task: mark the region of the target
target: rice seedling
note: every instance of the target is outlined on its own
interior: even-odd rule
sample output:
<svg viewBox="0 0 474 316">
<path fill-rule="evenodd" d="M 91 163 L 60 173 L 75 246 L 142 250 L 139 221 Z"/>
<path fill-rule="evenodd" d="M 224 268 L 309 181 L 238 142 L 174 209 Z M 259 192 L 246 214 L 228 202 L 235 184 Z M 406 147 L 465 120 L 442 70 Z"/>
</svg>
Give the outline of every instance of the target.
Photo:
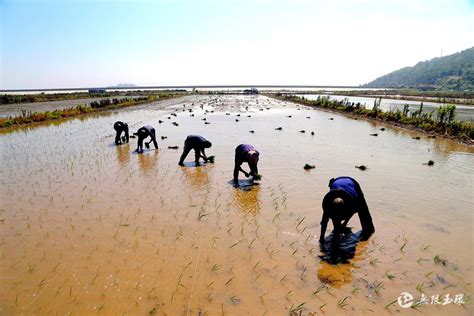
<svg viewBox="0 0 474 316">
<path fill-rule="evenodd" d="M 379 260 L 377 259 L 373 259 L 369 261 L 370 265 L 376 266 L 378 264 Z"/>
<path fill-rule="evenodd" d="M 384 308 L 387 309 L 391 307 L 393 305 L 398 302 L 398 299 L 395 300 L 385 305 Z"/>
<path fill-rule="evenodd" d="M 240 240 L 230 246 L 229 249 L 231 249 L 241 243 L 242 240 Z"/>
<path fill-rule="evenodd" d="M 214 264 L 211 269 L 213 272 L 214 272 L 220 269 L 221 267 L 221 265 Z"/>
<path fill-rule="evenodd" d="M 28 264 L 28 272 L 29 272 L 31 273 L 35 271 L 36 265 L 37 264 Z"/>
<path fill-rule="evenodd" d="M 386 270 L 385 275 L 389 280 L 392 280 L 396 278 L 396 276 L 388 271 L 387 272 Z"/>
<path fill-rule="evenodd" d="M 209 215 L 207 212 L 206 214 L 203 208 L 202 208 L 199 210 L 198 217 L 197 217 L 199 221 L 204 218 L 204 217 Z"/>
<path fill-rule="evenodd" d="M 427 286 L 426 287 L 423 281 L 422 283 L 421 283 L 416 286 L 416 290 L 422 293 L 423 293 L 423 291 Z"/>
<path fill-rule="evenodd" d="M 436 264 L 440 264 L 444 266 L 448 265 L 447 264 L 447 260 L 446 260 L 442 258 L 438 255 L 435 255 L 433 258 L 433 262 Z"/>
<path fill-rule="evenodd" d="M 254 266 L 253 265 L 252 271 L 256 271 L 254 270 L 259 266 L 260 262 L 259 260 Z"/>
<path fill-rule="evenodd" d="M 338 307 L 343 308 L 348 305 L 349 305 L 348 298 L 349 300 L 350 296 L 347 296 L 342 299 L 338 300 L 337 305 Z"/>
<path fill-rule="evenodd" d="M 400 250 L 402 253 L 407 243 L 406 239 L 400 248 Z"/>
<path fill-rule="evenodd" d="M 313 293 L 311 294 L 316 295 L 327 288 L 325 284 L 322 284 L 319 286 L 318 287 L 314 292 L 313 290 Z"/>
<path fill-rule="evenodd" d="M 351 294 L 355 295 L 360 289 L 359 286 L 355 286 L 351 291 Z"/>
<path fill-rule="evenodd" d="M 231 284 L 233 280 L 233 277 L 231 277 L 225 284 L 225 286 L 227 286 Z"/>
<path fill-rule="evenodd" d="M 384 288 L 383 285 L 383 281 L 379 281 L 381 282 L 374 282 L 371 287 L 372 287 L 376 294 L 379 295 L 379 292 Z"/>
<path fill-rule="evenodd" d="M 298 228 L 302 223 L 305 219 L 305 217 L 302 217 L 298 222 L 296 226 L 296 229 L 298 229 Z"/>
<path fill-rule="evenodd" d="M 296 306 L 292 305 L 289 311 L 289 315 L 291 315 L 295 313 L 300 312 L 300 315 L 303 308 L 303 306 L 307 303 L 305 302 L 302 303 Z"/>
</svg>

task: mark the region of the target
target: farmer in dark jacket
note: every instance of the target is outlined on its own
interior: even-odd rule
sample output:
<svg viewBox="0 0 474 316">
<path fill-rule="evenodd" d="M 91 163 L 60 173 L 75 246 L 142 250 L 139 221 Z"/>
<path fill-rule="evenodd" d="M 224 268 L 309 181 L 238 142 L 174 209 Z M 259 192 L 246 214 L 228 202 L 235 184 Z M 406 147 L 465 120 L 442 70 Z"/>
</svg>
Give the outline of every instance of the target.
<svg viewBox="0 0 474 316">
<path fill-rule="evenodd" d="M 362 228 L 360 240 L 367 240 L 375 231 L 371 216 L 361 188 L 357 181 L 352 178 L 343 176 L 343 177 L 334 178 L 329 181 L 329 186 L 330 190 L 325 196 L 322 203 L 323 213 L 321 224 L 321 229 L 320 242 L 324 242 L 326 229 L 330 218 L 333 223 L 335 236 L 345 232 L 347 223 L 354 214 L 358 213 Z"/>
<path fill-rule="evenodd" d="M 201 157 L 202 157 L 206 163 L 208 159 L 205 153 L 205 149 L 211 147 L 212 143 L 207 140 L 203 137 L 198 135 L 189 135 L 186 139 L 184 143 L 184 147 L 183 152 L 180 158 L 179 163 L 180 166 L 184 166 L 184 160 L 192 149 L 195 153 L 195 162 L 198 167 L 199 161 Z"/>
<path fill-rule="evenodd" d="M 147 125 L 142 127 L 135 133 L 133 134 L 138 137 L 137 146 L 136 152 L 141 153 L 139 152 L 143 152 L 143 140 L 149 137 L 151 138 L 150 142 L 146 143 L 147 148 L 149 147 L 149 143 L 152 141 L 156 149 L 158 149 L 158 145 L 156 139 L 155 133 L 155 129 L 151 126 Z"/>
<path fill-rule="evenodd" d="M 114 123 L 114 126 L 113 126 L 116 132 L 115 143 L 117 145 L 124 143 L 128 143 L 129 141 L 129 128 L 127 124 L 123 122 L 119 121 L 118 121 Z M 125 134 L 123 139 L 121 136 L 122 132 Z"/>
<path fill-rule="evenodd" d="M 239 171 L 243 172 L 246 177 L 252 176 L 256 176 L 258 174 L 258 170 L 257 166 L 259 159 L 259 153 L 252 145 L 246 144 L 241 144 L 236 147 L 235 154 L 235 163 L 233 175 L 234 184 L 238 184 L 238 177 Z M 245 162 L 249 164 L 250 172 L 248 173 L 241 168 L 241 164 Z"/>
</svg>

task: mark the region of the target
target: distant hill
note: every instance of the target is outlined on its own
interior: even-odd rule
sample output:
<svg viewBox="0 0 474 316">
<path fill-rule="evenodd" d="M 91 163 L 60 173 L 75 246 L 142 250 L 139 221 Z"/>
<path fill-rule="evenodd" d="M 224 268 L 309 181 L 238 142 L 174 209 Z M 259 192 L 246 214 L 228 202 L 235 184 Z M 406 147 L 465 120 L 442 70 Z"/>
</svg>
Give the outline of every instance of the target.
<svg viewBox="0 0 474 316">
<path fill-rule="evenodd" d="M 111 88 L 132 88 L 137 86 L 135 84 L 127 83 L 119 83 L 119 84 L 112 86 L 108 87 Z"/>
<path fill-rule="evenodd" d="M 474 91 L 474 47 L 443 57 L 434 58 L 430 60 L 418 63 L 412 67 L 407 67 L 400 69 L 378 78 L 371 82 L 362 86 L 369 88 L 416 88 L 424 90 L 439 90 L 468 91 Z"/>
</svg>

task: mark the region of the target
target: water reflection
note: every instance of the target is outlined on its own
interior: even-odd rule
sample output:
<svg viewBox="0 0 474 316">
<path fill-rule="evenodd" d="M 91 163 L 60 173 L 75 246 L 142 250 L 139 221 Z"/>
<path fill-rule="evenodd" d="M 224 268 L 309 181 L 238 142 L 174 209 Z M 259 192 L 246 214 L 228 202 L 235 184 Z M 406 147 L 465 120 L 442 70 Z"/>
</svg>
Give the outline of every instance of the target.
<svg viewBox="0 0 474 316">
<path fill-rule="evenodd" d="M 363 256 L 368 244 L 367 240 L 363 242 L 359 242 L 356 246 L 355 254 L 351 261 L 352 262 L 333 264 L 323 259 L 320 262 L 320 266 L 317 272 L 318 279 L 322 282 L 332 287 L 340 288 L 343 285 L 352 283 L 352 273 L 353 269 L 359 268 L 354 263 L 363 260 Z"/>
<path fill-rule="evenodd" d="M 212 164 L 208 165 L 205 165 L 189 167 L 181 167 L 180 170 L 184 175 L 189 187 L 196 191 L 201 190 L 207 187 L 209 183 L 209 174 L 210 168 L 214 168 Z"/>
<path fill-rule="evenodd" d="M 118 145 L 120 146 L 115 146 L 116 150 L 117 158 L 119 164 L 122 168 L 127 166 L 130 160 L 130 144 L 126 143 L 128 144 Z"/>
<path fill-rule="evenodd" d="M 260 185 L 254 185 L 243 189 L 237 188 L 234 190 L 234 203 L 240 212 L 247 213 L 256 214 L 260 212 L 260 201 L 259 197 L 260 193 Z"/>
<path fill-rule="evenodd" d="M 147 172 L 156 167 L 158 160 L 158 150 L 153 150 L 141 154 L 137 154 L 138 158 L 139 166 L 142 171 Z"/>
</svg>

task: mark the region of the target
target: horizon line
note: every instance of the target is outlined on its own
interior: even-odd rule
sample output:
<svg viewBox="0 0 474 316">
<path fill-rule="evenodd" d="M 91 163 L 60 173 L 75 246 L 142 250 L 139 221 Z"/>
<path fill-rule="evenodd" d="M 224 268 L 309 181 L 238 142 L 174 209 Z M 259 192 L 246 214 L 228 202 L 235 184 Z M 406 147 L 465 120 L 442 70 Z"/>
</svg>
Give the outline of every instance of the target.
<svg viewBox="0 0 474 316">
<path fill-rule="evenodd" d="M 165 89 L 181 89 L 224 88 L 361 88 L 362 85 L 355 86 L 351 85 L 164 85 L 162 86 L 118 86 L 96 87 L 81 87 L 59 88 L 48 88 L 40 89 L 42 88 L 19 89 L 1 89 L 0 93 L 7 92 L 24 92 L 57 91 L 87 90 L 99 89 L 108 90 L 130 90 Z"/>
</svg>

